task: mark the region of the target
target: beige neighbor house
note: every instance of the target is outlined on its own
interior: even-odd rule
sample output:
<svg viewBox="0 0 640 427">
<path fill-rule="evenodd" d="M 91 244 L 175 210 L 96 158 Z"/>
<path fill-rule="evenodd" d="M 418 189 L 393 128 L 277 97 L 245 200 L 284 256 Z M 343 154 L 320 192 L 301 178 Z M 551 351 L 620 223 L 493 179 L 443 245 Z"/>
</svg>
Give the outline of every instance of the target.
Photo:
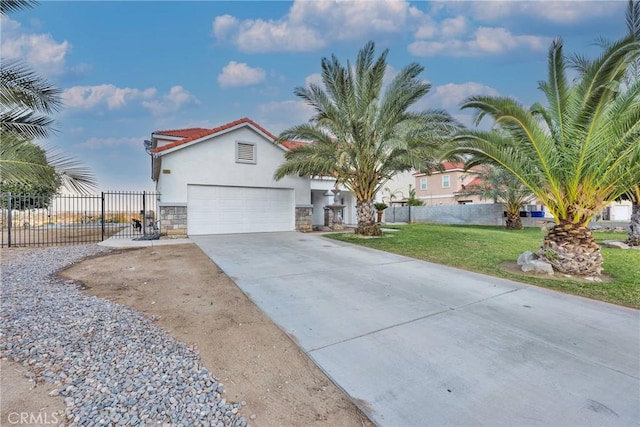
<svg viewBox="0 0 640 427">
<path fill-rule="evenodd" d="M 477 196 L 463 196 L 466 187 L 479 184 L 481 180 L 478 175 L 479 173 L 479 168 L 474 168 L 467 171 L 464 170 L 464 164 L 460 163 L 443 162 L 443 171 L 434 171 L 430 174 L 422 173 L 414 173 L 413 176 L 416 193 L 416 197 L 424 202 L 426 206 L 453 205 L 457 205 L 473 203 L 492 203 L 493 201 L 484 200 Z"/>
<path fill-rule="evenodd" d="M 493 203 L 493 201 L 482 199 L 478 196 L 465 196 L 464 191 L 466 187 L 477 185 L 482 182 L 479 175 L 480 167 L 465 171 L 463 163 L 456 163 L 444 162 L 442 171 L 435 171 L 430 174 L 416 173 L 412 175 L 415 181 L 416 197 L 423 201 L 426 206 L 453 205 L 476 203 Z M 598 218 L 603 220 L 620 221 L 629 221 L 631 214 L 631 203 L 627 201 L 617 201 L 604 208 Z M 544 211 L 545 218 L 553 218 L 535 198 L 529 205 L 525 206 L 525 211 Z"/>
</svg>

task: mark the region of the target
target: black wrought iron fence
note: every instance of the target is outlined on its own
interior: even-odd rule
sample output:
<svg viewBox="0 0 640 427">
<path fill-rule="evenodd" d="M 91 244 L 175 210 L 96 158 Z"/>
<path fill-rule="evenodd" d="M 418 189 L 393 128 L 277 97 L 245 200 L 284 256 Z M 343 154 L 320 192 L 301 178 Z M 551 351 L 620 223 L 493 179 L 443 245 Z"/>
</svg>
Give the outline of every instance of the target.
<svg viewBox="0 0 640 427">
<path fill-rule="evenodd" d="M 120 238 L 137 238 L 161 233 L 157 207 L 158 193 L 146 192 L 115 191 L 92 195 L 57 195 L 53 196 L 4 193 L 0 194 L 0 247 L 25 246 L 46 246 L 96 243 L 111 237 Z"/>
</svg>

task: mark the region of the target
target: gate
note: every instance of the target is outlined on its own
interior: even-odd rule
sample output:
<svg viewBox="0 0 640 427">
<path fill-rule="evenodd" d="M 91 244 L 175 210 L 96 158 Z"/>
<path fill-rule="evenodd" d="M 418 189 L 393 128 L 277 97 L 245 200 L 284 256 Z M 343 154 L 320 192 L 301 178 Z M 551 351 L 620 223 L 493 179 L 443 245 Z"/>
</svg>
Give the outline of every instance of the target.
<svg viewBox="0 0 640 427">
<path fill-rule="evenodd" d="M 35 194 L 18 194 L 6 193 L 0 194 L 0 247 L 25 246 L 51 246 L 96 243 L 111 237 L 122 238 L 142 238 L 160 234 L 160 225 L 157 209 L 158 193 L 118 191 L 120 192 L 105 192 L 95 195 L 60 195 L 48 196 Z"/>
</svg>

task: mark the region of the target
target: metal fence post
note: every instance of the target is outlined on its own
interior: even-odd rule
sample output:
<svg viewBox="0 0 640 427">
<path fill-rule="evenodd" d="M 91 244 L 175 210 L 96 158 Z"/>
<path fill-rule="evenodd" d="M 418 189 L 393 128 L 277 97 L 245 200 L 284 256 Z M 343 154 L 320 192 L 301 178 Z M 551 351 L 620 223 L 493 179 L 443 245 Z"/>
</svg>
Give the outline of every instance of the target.
<svg viewBox="0 0 640 427">
<path fill-rule="evenodd" d="M 7 235 L 8 241 L 8 247 L 11 247 L 12 227 L 12 208 L 11 199 L 12 201 L 11 192 L 7 193 L 7 197 L 8 219 L 8 231 Z"/>
<path fill-rule="evenodd" d="M 143 224 L 142 227 L 143 235 L 146 235 L 146 191 L 143 191 L 142 198 L 142 220 Z"/>
<path fill-rule="evenodd" d="M 101 241 L 105 241 L 105 193 L 101 191 Z"/>
</svg>

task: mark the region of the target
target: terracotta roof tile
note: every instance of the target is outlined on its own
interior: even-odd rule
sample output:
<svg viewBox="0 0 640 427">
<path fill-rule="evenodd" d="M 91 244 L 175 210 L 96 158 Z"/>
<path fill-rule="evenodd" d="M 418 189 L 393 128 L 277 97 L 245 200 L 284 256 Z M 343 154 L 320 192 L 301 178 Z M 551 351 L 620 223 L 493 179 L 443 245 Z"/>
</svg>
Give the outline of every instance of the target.
<svg viewBox="0 0 640 427">
<path fill-rule="evenodd" d="M 196 134 L 209 130 L 204 128 L 186 128 L 184 129 L 164 130 L 152 132 L 155 134 L 166 136 L 186 138 Z"/>
<path fill-rule="evenodd" d="M 162 135 L 177 136 L 181 136 L 180 133 L 186 134 L 184 138 L 178 141 L 175 141 L 152 150 L 153 153 L 158 153 L 193 141 L 204 137 L 209 136 L 240 125 L 245 124 L 251 125 L 275 141 L 276 136 L 272 134 L 261 126 L 248 118 L 243 118 L 211 129 L 196 128 L 172 130 L 170 131 L 162 131 L 154 132 Z M 167 132 L 171 133 L 173 135 L 169 135 Z"/>
<path fill-rule="evenodd" d="M 284 146 L 288 149 L 292 149 L 301 146 L 306 145 L 309 143 L 300 141 L 286 140 L 288 141 L 283 141 L 282 144 Z"/>
<path fill-rule="evenodd" d="M 481 185 L 484 181 L 482 178 L 482 177 L 477 176 L 467 184 L 465 184 L 467 188 L 468 187 L 473 186 L 477 186 Z"/>
<path fill-rule="evenodd" d="M 457 163 L 447 162 L 443 162 L 442 165 L 445 171 L 456 169 L 464 169 L 464 163 Z"/>
</svg>

